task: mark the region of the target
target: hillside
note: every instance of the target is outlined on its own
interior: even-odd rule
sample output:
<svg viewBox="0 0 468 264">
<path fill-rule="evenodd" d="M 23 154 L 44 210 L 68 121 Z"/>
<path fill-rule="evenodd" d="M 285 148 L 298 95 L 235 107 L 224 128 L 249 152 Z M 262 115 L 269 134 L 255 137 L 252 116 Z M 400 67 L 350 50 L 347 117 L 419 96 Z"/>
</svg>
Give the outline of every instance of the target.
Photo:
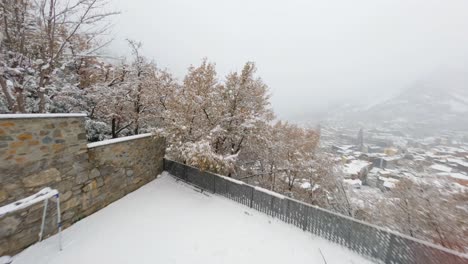
<svg viewBox="0 0 468 264">
<path fill-rule="evenodd" d="M 408 132 L 423 133 L 438 132 L 444 130 L 464 130 L 468 129 L 468 73 L 442 73 L 431 76 L 423 81 L 416 82 L 411 86 L 390 99 L 381 101 L 377 97 L 374 103 L 370 104 L 345 105 L 330 114 L 330 120 L 357 123 L 361 122 L 366 124 L 383 125 L 387 127 L 397 127 Z"/>
</svg>

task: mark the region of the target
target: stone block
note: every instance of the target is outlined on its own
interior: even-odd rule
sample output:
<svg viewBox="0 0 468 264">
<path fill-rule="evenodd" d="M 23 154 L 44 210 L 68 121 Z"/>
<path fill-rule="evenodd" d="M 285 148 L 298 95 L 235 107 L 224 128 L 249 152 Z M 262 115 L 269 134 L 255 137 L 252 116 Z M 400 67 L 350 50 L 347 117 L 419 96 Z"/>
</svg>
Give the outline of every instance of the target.
<svg viewBox="0 0 468 264">
<path fill-rule="evenodd" d="M 0 220 L 0 237 L 6 237 L 11 235 L 15 233 L 18 227 L 21 222 L 20 219 L 17 218 L 13 216 L 8 216 L 1 219 Z"/>
<path fill-rule="evenodd" d="M 53 182 L 57 182 L 61 180 L 60 173 L 56 168 L 51 168 L 46 170 L 45 170 L 38 173 L 26 177 L 22 180 L 25 187 L 33 187 L 42 186 Z"/>
<path fill-rule="evenodd" d="M 62 214 L 62 220 L 65 221 L 69 220 L 75 215 L 75 211 L 69 210 L 71 211 L 68 211 Z"/>
<path fill-rule="evenodd" d="M 62 194 L 64 194 L 66 192 L 71 191 L 73 187 L 75 184 L 75 182 L 71 180 L 63 180 L 61 181 L 55 185 L 55 188 Z"/>
<path fill-rule="evenodd" d="M 88 192 L 97 188 L 98 186 L 97 182 L 96 180 L 92 180 L 92 181 L 85 185 L 82 189 L 83 192 Z"/>
<path fill-rule="evenodd" d="M 78 197 L 73 197 L 67 201 L 61 202 L 61 209 L 62 211 L 66 211 L 72 208 L 76 207 L 81 204 L 80 199 L 76 198 Z"/>
<path fill-rule="evenodd" d="M 23 141 L 27 140 L 31 140 L 32 138 L 32 134 L 30 133 L 23 133 L 19 135 L 18 134 L 17 139 Z"/>
<path fill-rule="evenodd" d="M 79 135 L 78 133 L 77 139 L 80 140 L 87 140 L 87 136 L 86 133 L 80 133 Z"/>
<path fill-rule="evenodd" d="M 78 173 L 75 178 L 75 182 L 78 184 L 82 184 L 86 182 L 88 180 L 88 176 L 87 173 Z"/>
<path fill-rule="evenodd" d="M 90 179 L 93 179 L 97 177 L 101 176 L 101 174 L 99 170 L 100 169 L 94 168 L 93 168 L 90 173 L 89 176 Z"/>
<path fill-rule="evenodd" d="M 17 148 L 21 147 L 25 145 L 25 142 L 21 141 L 16 141 L 11 143 L 10 144 L 10 148 L 16 149 Z"/>
<path fill-rule="evenodd" d="M 35 146 L 40 144 L 41 143 L 37 140 L 33 140 L 28 142 L 28 146 Z"/>
<path fill-rule="evenodd" d="M 0 137 L 0 141 L 13 141 L 14 140 L 11 136 L 1 135 Z"/>
<path fill-rule="evenodd" d="M 42 141 L 43 144 L 49 144 L 53 142 L 53 139 L 51 137 L 47 136 L 43 138 Z"/>
<path fill-rule="evenodd" d="M 44 127 L 46 129 L 54 129 L 55 127 L 55 125 L 53 124 L 48 123 L 50 124 L 45 124 Z"/>
<path fill-rule="evenodd" d="M 16 124 L 14 122 L 10 121 L 1 121 L 0 123 L 0 127 L 14 127 Z"/>
<path fill-rule="evenodd" d="M 6 200 L 8 197 L 8 195 L 6 191 L 4 190 L 0 190 L 0 204 L 5 201 L 6 201 Z"/>
<path fill-rule="evenodd" d="M 60 129 L 56 129 L 55 131 L 54 129 L 52 136 L 55 138 L 62 138 L 63 136 L 62 131 Z"/>
<path fill-rule="evenodd" d="M 68 191 L 60 195 L 60 200 L 62 201 L 66 201 L 72 197 L 73 192 L 71 191 L 72 190 Z"/>
</svg>

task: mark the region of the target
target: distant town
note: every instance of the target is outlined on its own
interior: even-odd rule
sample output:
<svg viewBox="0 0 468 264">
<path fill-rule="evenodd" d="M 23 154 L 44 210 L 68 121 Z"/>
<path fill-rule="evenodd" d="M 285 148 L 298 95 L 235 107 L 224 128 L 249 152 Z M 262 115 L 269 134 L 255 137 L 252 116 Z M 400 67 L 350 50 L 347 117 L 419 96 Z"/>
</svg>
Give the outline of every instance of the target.
<svg viewBox="0 0 468 264">
<path fill-rule="evenodd" d="M 468 186 L 468 140 L 466 134 L 459 132 L 448 132 L 435 136 L 420 138 L 416 138 L 394 129 L 376 128 L 367 130 L 351 128 L 327 126 L 321 129 L 321 148 L 331 152 L 336 156 L 336 161 L 342 163 L 344 181 L 357 189 L 370 187 L 379 189 L 384 192 L 393 189 L 402 178 L 407 178 L 415 180 L 434 181 L 442 177 L 456 184 Z"/>
</svg>

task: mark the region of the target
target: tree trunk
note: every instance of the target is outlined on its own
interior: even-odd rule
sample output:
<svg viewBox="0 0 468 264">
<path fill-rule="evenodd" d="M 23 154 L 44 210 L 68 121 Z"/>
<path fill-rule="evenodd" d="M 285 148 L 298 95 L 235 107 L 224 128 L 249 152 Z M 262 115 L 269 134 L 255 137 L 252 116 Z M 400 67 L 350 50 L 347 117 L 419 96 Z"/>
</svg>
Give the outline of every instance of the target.
<svg viewBox="0 0 468 264">
<path fill-rule="evenodd" d="M 24 113 L 26 112 L 25 105 L 24 101 L 23 90 L 19 88 L 16 88 L 15 91 L 16 93 L 17 109 L 20 113 Z"/>
<path fill-rule="evenodd" d="M 0 85 L 7 101 L 8 107 L 10 111 L 14 112 L 18 111 L 17 110 L 15 106 L 15 102 L 13 98 L 8 89 L 6 81 L 3 77 L 4 76 L 0 76 Z"/>
<path fill-rule="evenodd" d="M 114 118 L 112 118 L 112 126 L 111 124 L 112 130 L 112 138 L 117 138 L 116 129 L 116 119 Z"/>
</svg>

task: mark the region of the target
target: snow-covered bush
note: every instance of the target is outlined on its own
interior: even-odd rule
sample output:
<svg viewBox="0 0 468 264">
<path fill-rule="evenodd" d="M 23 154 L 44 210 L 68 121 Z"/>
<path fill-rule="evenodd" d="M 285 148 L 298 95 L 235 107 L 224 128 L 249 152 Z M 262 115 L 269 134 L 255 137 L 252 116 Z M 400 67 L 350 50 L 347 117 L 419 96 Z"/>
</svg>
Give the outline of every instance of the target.
<svg viewBox="0 0 468 264">
<path fill-rule="evenodd" d="M 110 128 L 106 123 L 89 119 L 87 119 L 85 125 L 86 128 L 88 141 L 92 142 L 104 140 L 106 137 L 110 137 Z"/>
<path fill-rule="evenodd" d="M 203 140 L 203 141 L 193 143 L 189 142 L 182 146 L 182 157 L 188 165 L 194 166 L 204 170 L 225 175 L 231 175 L 234 171 L 234 165 L 236 157 L 232 155 L 228 156 L 224 156 L 214 153 L 210 144 L 208 141 Z"/>
</svg>

